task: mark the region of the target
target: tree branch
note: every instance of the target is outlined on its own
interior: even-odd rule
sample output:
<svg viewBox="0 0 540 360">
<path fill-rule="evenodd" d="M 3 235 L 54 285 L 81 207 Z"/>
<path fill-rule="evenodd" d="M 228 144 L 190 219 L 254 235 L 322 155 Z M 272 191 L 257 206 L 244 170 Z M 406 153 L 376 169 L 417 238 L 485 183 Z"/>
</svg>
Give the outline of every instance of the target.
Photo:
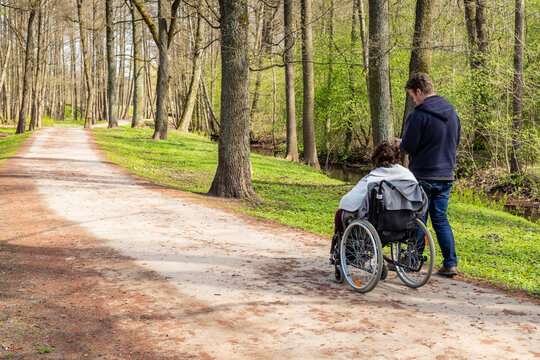
<svg viewBox="0 0 540 360">
<path fill-rule="evenodd" d="M 168 35 L 168 43 L 167 45 L 169 48 L 172 43 L 172 39 L 174 38 L 175 30 L 177 22 L 177 14 L 181 1 L 182 0 L 174 0 L 174 1 L 171 7 L 171 21 L 169 26 Z"/>
<path fill-rule="evenodd" d="M 133 5 L 136 7 L 147 26 L 153 38 L 155 43 L 159 46 L 160 42 L 160 39 L 156 25 L 151 16 L 144 5 L 142 0 L 131 0 Z"/>
</svg>

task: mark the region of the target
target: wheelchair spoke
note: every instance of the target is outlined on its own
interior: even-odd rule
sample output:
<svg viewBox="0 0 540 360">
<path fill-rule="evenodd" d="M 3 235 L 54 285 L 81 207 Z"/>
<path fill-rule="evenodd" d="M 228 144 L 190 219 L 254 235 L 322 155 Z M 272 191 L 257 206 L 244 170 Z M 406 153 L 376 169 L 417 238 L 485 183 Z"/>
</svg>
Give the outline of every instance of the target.
<svg viewBox="0 0 540 360">
<path fill-rule="evenodd" d="M 405 239 L 391 244 L 391 253 L 392 259 L 396 266 L 397 273 L 400 278 L 407 286 L 415 288 L 424 285 L 430 277 L 433 269 L 434 259 L 435 254 L 433 241 L 425 225 L 418 220 L 417 230 L 412 232 Z"/>
</svg>

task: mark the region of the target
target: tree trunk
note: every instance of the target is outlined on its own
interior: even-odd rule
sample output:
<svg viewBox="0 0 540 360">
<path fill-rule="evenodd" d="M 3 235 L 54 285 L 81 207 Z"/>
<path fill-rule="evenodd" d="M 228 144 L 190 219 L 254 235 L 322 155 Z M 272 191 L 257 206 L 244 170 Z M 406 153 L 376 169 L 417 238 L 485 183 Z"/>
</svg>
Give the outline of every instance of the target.
<svg viewBox="0 0 540 360">
<path fill-rule="evenodd" d="M 302 14 L 302 55 L 303 77 L 303 132 L 304 154 L 304 162 L 309 165 L 319 169 L 320 167 L 317 155 L 314 122 L 314 81 L 313 58 L 312 19 L 312 0 L 301 0 Z"/>
<path fill-rule="evenodd" d="M 133 128 L 141 126 L 143 115 L 143 99 L 144 67 L 143 51 L 142 47 L 143 35 L 142 28 L 140 22 L 141 18 L 137 10 L 136 10 L 132 4 L 131 8 L 133 41 L 133 110 L 131 127 Z"/>
<path fill-rule="evenodd" d="M 25 56 L 24 67 L 23 84 L 22 95 L 19 113 L 18 122 L 16 133 L 21 134 L 25 132 L 26 122 L 27 108 L 27 104 L 29 96 L 28 93 L 30 89 L 32 77 L 32 61 L 33 48 L 32 50 L 33 42 L 33 24 L 37 10 L 33 7 L 30 11 L 27 26 L 27 35 Z"/>
<path fill-rule="evenodd" d="M 469 47 L 469 59 L 471 68 L 475 68 L 475 62 L 477 46 L 477 38 L 475 21 L 476 15 L 476 7 L 475 0 L 464 0 L 464 8 L 465 20 L 467 32 Z"/>
<path fill-rule="evenodd" d="M 29 131 L 34 130 L 39 124 L 39 111 L 40 95 L 40 91 L 38 91 L 38 83 L 40 75 L 41 50 L 42 34 L 42 10 L 38 8 L 38 16 L 37 39 L 37 49 L 35 65 L 34 77 L 32 83 L 32 91 L 33 95 L 32 100 L 31 119 L 29 127 Z"/>
<path fill-rule="evenodd" d="M 5 81 L 7 70 L 9 63 L 10 54 L 12 46 L 12 42 L 10 41 L 9 40 L 8 45 L 2 70 L 0 77 L 0 92 L 2 89 Z"/>
<path fill-rule="evenodd" d="M 169 1 L 165 0 L 158 0 L 158 25 L 156 26 L 151 16 L 147 11 L 142 0 L 132 0 L 132 4 L 136 7 L 147 25 L 159 52 L 159 61 L 156 91 L 156 95 L 157 99 L 156 103 L 155 130 L 153 136 L 154 140 L 163 140 L 167 138 L 168 118 L 168 113 L 167 109 L 169 84 L 169 48 L 175 35 L 176 15 L 181 2 L 180 0 L 175 0 L 169 7 Z M 170 19 L 170 24 L 166 21 Z"/>
<path fill-rule="evenodd" d="M 256 199 L 256 195 L 252 187 L 249 139 L 250 121 L 248 100 L 249 88 L 248 33 L 249 20 L 247 0 L 220 0 L 221 20 L 222 87 L 221 96 L 221 132 L 219 140 L 218 161 L 218 167 L 212 184 L 209 193 L 216 196 L 237 198 Z"/>
<path fill-rule="evenodd" d="M 421 72 L 429 74 L 430 70 L 431 56 L 431 48 L 430 50 L 432 31 L 432 16 L 434 1 L 432 0 L 417 0 L 416 5 L 416 12 L 415 29 L 413 37 L 411 56 L 409 66 L 409 77 L 415 73 Z M 406 95 L 405 107 L 403 121 L 402 132 L 406 120 L 409 113 L 413 111 L 414 105 L 410 96 Z"/>
<path fill-rule="evenodd" d="M 327 85 L 327 93 L 329 97 L 329 100 L 331 100 L 332 89 L 333 85 L 333 76 L 334 66 L 333 59 L 335 55 L 334 52 L 334 0 L 329 0 L 330 4 L 328 18 L 327 31 L 328 49 L 327 60 L 328 64 Z M 331 115 L 327 114 L 325 125 L 325 150 L 326 154 L 325 169 L 328 169 L 331 153 L 332 146 L 331 145 Z"/>
<path fill-rule="evenodd" d="M 294 48 L 295 42 L 293 12 L 293 0 L 284 0 L 284 21 L 285 43 L 284 59 L 285 67 L 286 108 L 287 118 L 287 150 L 286 159 L 293 161 L 299 161 L 297 138 L 296 107 L 295 92 Z"/>
<path fill-rule="evenodd" d="M 510 162 L 510 169 L 511 173 L 517 173 L 521 171 L 517 153 L 520 145 L 520 141 L 519 139 L 523 123 L 523 114 L 522 116 L 523 106 L 522 102 L 524 85 L 523 82 L 523 62 L 524 40 L 525 10 L 525 0 L 515 0 L 515 36 L 514 69 L 513 92 L 513 129 L 512 150 Z"/>
<path fill-rule="evenodd" d="M 274 0 L 263 4 L 262 26 L 260 32 L 260 36 L 257 66 L 260 68 L 262 67 L 264 58 L 268 55 L 271 49 L 273 33 L 273 23 L 276 13 L 277 5 Z M 251 108 L 250 113 L 250 117 L 253 118 L 255 113 L 257 112 L 260 95 L 260 90 L 262 83 L 262 72 L 260 69 L 256 74 L 256 79 Z"/>
<path fill-rule="evenodd" d="M 153 137 L 154 140 L 164 140 L 167 138 L 168 120 L 167 102 L 169 82 L 169 62 L 168 47 L 162 43 L 158 45 L 159 53 L 159 61 L 156 90 L 156 98 L 157 96 L 156 104 L 155 127 Z M 160 20 L 160 30 L 162 27 L 163 21 Z M 161 29 L 160 33 L 165 33 Z"/>
<path fill-rule="evenodd" d="M 488 54 L 488 43 L 485 13 L 485 0 L 464 0 L 465 17 L 469 46 L 469 59 L 471 70 L 472 81 L 475 85 L 472 100 L 472 104 L 476 125 L 475 123 L 474 143 L 476 148 L 483 149 L 487 147 L 489 140 L 485 131 L 485 127 L 489 116 L 488 81 L 489 74 L 486 67 L 486 63 Z"/>
<path fill-rule="evenodd" d="M 369 58 L 369 42 L 368 37 L 366 34 L 366 25 L 364 7 L 364 0 L 357 0 L 358 2 L 357 7 L 359 23 L 360 23 L 360 35 L 362 43 L 362 51 L 363 65 L 364 71 L 366 75 L 366 82 L 368 82 L 368 78 Z"/>
<path fill-rule="evenodd" d="M 118 126 L 117 116 L 116 95 L 116 61 L 114 41 L 113 10 L 113 0 L 105 0 L 106 30 L 107 65 L 107 111 L 108 127 L 113 128 Z"/>
<path fill-rule="evenodd" d="M 92 81 L 90 77 L 90 61 L 88 57 L 88 47 L 86 35 L 84 28 L 83 16 L 82 11 L 83 0 L 77 0 L 77 11 L 79 23 L 80 38 L 83 64 L 85 81 L 86 85 L 86 102 L 84 114 L 84 128 L 91 128 L 92 122 L 91 122 L 93 115 L 93 88 Z"/>
<path fill-rule="evenodd" d="M 202 23 L 200 15 L 198 11 L 197 16 L 197 22 L 193 45 L 192 74 L 188 92 L 185 100 L 179 125 L 179 130 L 186 132 L 188 131 L 192 118 L 194 107 L 196 102 L 202 70 L 202 59 L 201 48 L 200 50 L 203 35 L 202 34 Z"/>
<path fill-rule="evenodd" d="M 369 0 L 369 99 L 373 132 L 372 131 L 374 147 L 375 146 L 393 136 L 393 124 L 391 114 L 391 103 L 389 73 L 389 17 L 388 0 Z"/>
</svg>

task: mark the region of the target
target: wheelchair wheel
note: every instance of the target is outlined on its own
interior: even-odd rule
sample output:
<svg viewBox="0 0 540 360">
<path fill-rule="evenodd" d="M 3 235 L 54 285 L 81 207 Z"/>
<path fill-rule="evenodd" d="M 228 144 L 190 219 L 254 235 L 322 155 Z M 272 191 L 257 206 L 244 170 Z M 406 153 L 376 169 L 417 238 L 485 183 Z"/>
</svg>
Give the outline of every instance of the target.
<svg viewBox="0 0 540 360">
<path fill-rule="evenodd" d="M 371 291 L 377 284 L 381 277 L 383 264 L 382 248 L 380 240 L 376 230 L 369 222 L 361 220 L 354 220 L 346 229 L 340 242 L 340 260 L 341 270 L 344 278 L 351 287 L 356 291 L 363 293 Z"/>
<path fill-rule="evenodd" d="M 414 288 L 418 288 L 426 284 L 430 278 L 433 270 L 435 257 L 435 249 L 433 239 L 424 223 L 420 220 L 416 218 L 417 226 L 417 232 L 413 232 L 411 236 L 402 241 L 391 243 L 391 255 L 396 267 L 396 271 L 399 278 L 409 287 Z"/>
</svg>

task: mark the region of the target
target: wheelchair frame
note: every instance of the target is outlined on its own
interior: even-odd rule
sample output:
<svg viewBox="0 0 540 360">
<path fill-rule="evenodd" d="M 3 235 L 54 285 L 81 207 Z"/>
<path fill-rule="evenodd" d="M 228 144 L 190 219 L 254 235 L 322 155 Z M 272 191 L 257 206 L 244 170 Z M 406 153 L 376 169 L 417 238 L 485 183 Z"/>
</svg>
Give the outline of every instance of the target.
<svg viewBox="0 0 540 360">
<path fill-rule="evenodd" d="M 381 235 L 376 228 L 377 218 L 384 209 L 379 207 L 382 194 L 381 186 L 384 181 L 392 187 L 390 183 L 383 180 L 379 185 L 379 194 L 374 190 L 370 196 L 370 210 L 367 220 L 356 218 L 346 225 L 345 230 L 334 248 L 334 257 L 337 261 L 335 265 L 335 277 L 340 282 L 346 280 L 354 290 L 363 293 L 373 290 L 379 281 L 385 279 L 388 273 L 388 269 L 384 262 L 394 265 L 398 276 L 405 285 L 412 288 L 419 288 L 428 282 L 432 274 L 435 258 L 435 251 L 433 239 L 425 224 L 416 215 L 408 220 L 414 222 L 414 230 L 411 222 L 403 226 L 403 236 L 381 241 Z M 360 280 L 349 273 L 349 266 L 357 268 L 373 275 L 367 282 Z M 348 249 L 347 245 L 350 238 L 356 237 L 353 249 Z M 410 275 L 416 273 L 420 274 L 425 264 L 425 272 L 417 280 Z M 390 256 L 383 254 L 383 247 L 391 246 Z M 368 235 L 361 238 L 354 232 L 361 229 Z M 423 238 L 424 244 L 420 247 L 419 230 L 424 233 Z M 366 255 L 371 255 L 368 260 L 370 264 L 366 269 L 360 268 L 367 264 Z M 365 252 L 366 243 L 371 250 Z M 385 229 L 379 225 L 379 230 Z M 376 195 L 378 199 L 371 199 Z M 365 249 L 363 254 L 360 248 Z M 424 255 L 427 249 L 428 256 Z M 406 249 L 401 247 L 406 244 Z"/>
</svg>

